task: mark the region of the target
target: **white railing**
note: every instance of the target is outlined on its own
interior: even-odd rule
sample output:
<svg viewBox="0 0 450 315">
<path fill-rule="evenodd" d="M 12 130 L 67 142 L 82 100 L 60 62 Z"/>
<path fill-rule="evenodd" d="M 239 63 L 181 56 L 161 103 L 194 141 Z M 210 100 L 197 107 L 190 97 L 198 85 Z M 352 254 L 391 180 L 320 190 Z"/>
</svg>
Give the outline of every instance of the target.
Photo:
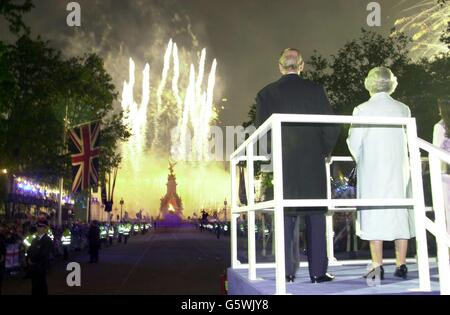
<svg viewBox="0 0 450 315">
<path fill-rule="evenodd" d="M 421 139 L 417 139 L 417 143 L 419 148 L 429 153 L 429 165 L 431 182 L 432 200 L 435 217 L 435 221 L 433 222 L 425 216 L 425 226 L 427 230 L 435 236 L 437 244 L 437 253 L 439 277 L 440 281 L 439 280 L 441 294 L 450 295 L 450 275 L 449 256 L 450 238 L 447 232 L 443 190 L 441 166 L 441 161 L 449 165 L 450 165 L 450 154 Z"/>
<path fill-rule="evenodd" d="M 443 200 L 442 184 L 440 178 L 440 160 L 450 163 L 449 155 L 418 138 L 415 118 L 367 117 L 312 115 L 274 114 L 247 139 L 230 157 L 232 193 L 231 204 L 231 261 L 233 269 L 247 268 L 249 280 L 257 280 L 257 268 L 266 268 L 275 267 L 276 279 L 276 294 L 286 294 L 284 240 L 284 207 L 325 207 L 338 210 L 337 207 L 346 207 L 351 208 L 373 206 L 409 206 L 414 208 L 417 249 L 417 260 L 419 272 L 419 291 L 431 291 L 426 230 L 436 235 L 438 242 L 438 252 L 441 294 L 450 294 L 449 282 L 443 279 L 449 279 L 448 251 L 449 239 L 445 229 L 445 218 Z M 331 199 L 331 193 L 324 199 L 312 199 L 286 200 L 283 196 L 281 123 L 351 124 L 404 126 L 406 130 L 411 170 L 412 192 L 412 198 L 402 199 Z M 269 161 L 267 156 L 254 156 L 254 146 L 270 129 L 272 133 L 272 153 L 274 200 L 255 203 L 254 184 L 254 161 Z M 255 215 L 255 211 L 274 211 L 275 255 L 275 264 L 256 264 Z M 437 210 L 435 224 L 426 217 L 422 177 L 420 147 L 430 153 L 430 166 L 432 177 L 434 206 Z M 237 219 L 241 213 L 246 213 L 248 222 L 248 264 L 241 264 L 237 257 Z M 246 161 L 248 182 L 247 196 L 248 206 L 239 206 L 238 201 L 236 168 L 240 161 Z M 333 253 L 332 247 L 328 246 L 328 254 Z M 327 220 L 330 227 L 330 219 L 330 215 Z"/>
<path fill-rule="evenodd" d="M 334 247 L 334 230 L 333 217 L 336 212 L 356 212 L 358 208 L 354 207 L 331 207 L 333 208 L 328 208 L 328 212 L 326 214 L 326 227 L 327 249 L 327 254 L 330 266 L 339 266 L 353 264 L 361 264 L 361 260 L 339 261 L 335 258 Z M 326 167 L 327 185 L 327 199 L 332 199 L 331 174 L 331 165 L 336 162 L 351 162 L 355 165 L 354 159 L 350 156 L 333 156 L 329 159 L 326 159 L 325 163 Z M 358 222 L 355 217 L 353 217 L 354 233 L 359 230 Z M 354 236 L 353 243 L 353 251 L 357 251 L 358 242 L 356 236 Z M 428 163 L 429 160 L 426 156 L 421 158 L 422 163 Z M 433 211 L 432 207 L 425 206 L 426 212 L 431 212 Z M 384 262 L 395 262 L 395 259 L 384 259 Z"/>
</svg>

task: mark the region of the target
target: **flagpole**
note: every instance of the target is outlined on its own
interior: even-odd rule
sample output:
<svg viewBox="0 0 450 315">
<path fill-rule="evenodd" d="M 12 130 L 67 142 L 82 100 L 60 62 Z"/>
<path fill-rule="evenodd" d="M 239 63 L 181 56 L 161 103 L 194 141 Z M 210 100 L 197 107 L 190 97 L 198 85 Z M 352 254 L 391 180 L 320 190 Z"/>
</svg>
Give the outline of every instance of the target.
<svg viewBox="0 0 450 315">
<path fill-rule="evenodd" d="M 59 182 L 59 199 L 58 212 L 57 216 L 58 220 L 57 224 L 59 228 L 60 227 L 62 226 L 62 212 L 63 192 L 64 179 L 61 175 Z M 68 118 L 68 107 L 66 104 L 66 109 L 64 121 L 63 138 L 63 152 L 65 152 L 66 142 L 66 133 Z"/>
<path fill-rule="evenodd" d="M 88 224 L 90 223 L 91 213 L 90 214 L 91 210 L 91 191 L 90 187 L 88 188 L 89 190 L 87 198 L 87 218 L 86 220 Z"/>
<path fill-rule="evenodd" d="M 58 214 L 58 220 L 57 224 L 59 228 L 60 227 L 62 226 L 62 208 L 63 196 L 62 198 L 63 190 L 63 181 L 64 181 L 63 177 L 60 177 L 59 184 L 59 197 Z"/>
<path fill-rule="evenodd" d="M 71 126 L 71 128 L 76 128 L 86 125 L 96 122 L 100 121 L 102 119 L 95 119 L 97 120 L 93 120 L 86 122 Z"/>
</svg>

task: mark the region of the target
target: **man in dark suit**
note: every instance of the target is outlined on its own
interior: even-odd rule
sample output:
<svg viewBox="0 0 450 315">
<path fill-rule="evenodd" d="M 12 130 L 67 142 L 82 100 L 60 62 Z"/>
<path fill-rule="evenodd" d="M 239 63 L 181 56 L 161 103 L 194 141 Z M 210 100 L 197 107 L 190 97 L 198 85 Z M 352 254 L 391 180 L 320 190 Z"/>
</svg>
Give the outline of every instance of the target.
<svg viewBox="0 0 450 315">
<path fill-rule="evenodd" d="M 88 234 L 89 249 L 90 259 L 90 263 L 98 263 L 99 257 L 99 252 L 101 243 L 100 236 L 100 231 L 98 221 L 94 220 L 91 224 Z M 125 242 L 126 244 L 126 239 Z"/>
<path fill-rule="evenodd" d="M 326 199 L 326 183 L 325 158 L 330 155 L 339 137 L 340 127 L 336 125 L 298 123 L 298 124 L 282 124 L 283 185 L 285 199 Z M 279 60 L 279 68 L 283 76 L 277 81 L 267 86 L 258 93 L 256 111 L 256 125 L 259 126 L 274 113 L 287 114 L 310 114 L 333 115 L 333 111 L 323 88 L 319 85 L 304 79 L 299 76 L 304 67 L 304 62 L 298 49 L 287 48 L 283 51 Z M 285 208 L 285 239 L 286 273 L 287 282 L 294 281 L 299 264 L 299 216 L 304 214 L 306 221 L 307 252 L 311 281 L 315 283 L 334 280 L 334 276 L 327 273 L 328 261 L 326 250 L 326 231 L 325 208 Z"/>
<path fill-rule="evenodd" d="M 46 220 L 40 220 L 37 224 L 37 237 L 32 242 L 27 253 L 27 258 L 32 287 L 32 295 L 48 295 L 47 280 L 47 272 L 49 265 L 50 255 L 52 250 L 53 242 L 47 234 L 48 224 Z"/>
</svg>

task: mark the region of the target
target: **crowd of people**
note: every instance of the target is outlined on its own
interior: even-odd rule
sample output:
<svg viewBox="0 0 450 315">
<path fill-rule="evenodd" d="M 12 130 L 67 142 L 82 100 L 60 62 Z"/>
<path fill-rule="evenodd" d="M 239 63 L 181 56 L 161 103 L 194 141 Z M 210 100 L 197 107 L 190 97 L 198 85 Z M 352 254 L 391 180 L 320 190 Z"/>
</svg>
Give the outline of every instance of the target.
<svg viewBox="0 0 450 315">
<path fill-rule="evenodd" d="M 229 226 L 229 222 L 219 220 L 218 216 L 216 211 L 212 216 L 204 209 L 201 212 L 201 216 L 198 220 L 197 227 L 200 231 L 201 232 L 206 231 L 213 232 L 216 236 L 219 240 L 221 235 L 228 235 L 230 227 Z"/>
<path fill-rule="evenodd" d="M 99 222 L 94 220 L 89 224 L 80 221 L 76 221 L 58 226 L 49 224 L 48 216 L 44 214 L 37 216 L 23 222 L 19 221 L 6 223 L 0 223 L 0 295 L 4 275 L 20 275 L 25 274 L 25 278 L 31 279 L 32 289 L 32 294 L 41 295 L 47 294 L 46 275 L 48 268 L 52 261 L 59 260 L 68 261 L 70 255 L 76 252 L 88 252 L 91 263 L 99 263 L 99 252 L 102 247 L 111 246 L 114 242 L 127 244 L 130 235 L 144 234 L 152 228 L 152 222 L 139 220 L 116 222 Z"/>
</svg>

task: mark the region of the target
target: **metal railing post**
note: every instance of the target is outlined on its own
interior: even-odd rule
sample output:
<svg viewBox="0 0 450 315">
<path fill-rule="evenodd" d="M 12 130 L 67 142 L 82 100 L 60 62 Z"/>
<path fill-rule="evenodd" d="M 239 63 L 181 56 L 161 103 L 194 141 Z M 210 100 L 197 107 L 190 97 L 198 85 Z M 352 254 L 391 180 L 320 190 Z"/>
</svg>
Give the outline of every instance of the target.
<svg viewBox="0 0 450 315">
<path fill-rule="evenodd" d="M 352 215 L 353 233 L 353 252 L 355 252 L 355 254 L 358 250 L 358 245 L 357 226 L 358 222 L 356 216 L 357 215 L 355 212 L 355 215 Z"/>
<path fill-rule="evenodd" d="M 248 184 L 247 195 L 248 205 L 250 209 L 247 213 L 248 225 L 248 263 L 249 265 L 248 276 L 250 280 L 256 280 L 256 252 L 255 229 L 255 210 L 251 209 L 254 205 L 254 200 L 255 196 L 254 189 L 254 164 L 253 155 L 254 157 L 253 143 L 251 142 L 247 146 L 246 152 L 247 158 L 247 164 Z"/>
<path fill-rule="evenodd" d="M 422 291 L 431 291 L 430 274 L 429 268 L 427 239 L 426 232 L 425 221 L 426 217 L 422 176 L 422 171 L 420 151 L 417 142 L 417 129 L 415 121 L 409 122 L 406 127 L 410 159 L 411 178 L 412 188 L 412 192 L 414 203 L 414 215 L 417 249 L 417 260 L 419 277 L 420 289 Z"/>
<path fill-rule="evenodd" d="M 261 254 L 264 258 L 266 255 L 266 253 L 267 239 L 265 235 L 266 226 L 265 225 L 265 218 L 264 213 L 262 213 L 261 220 L 262 239 L 262 250 Z"/>
<path fill-rule="evenodd" d="M 231 264 L 232 268 L 236 268 L 239 263 L 237 259 L 237 219 L 240 215 L 233 213 L 237 206 L 237 191 L 236 168 L 237 164 L 236 159 L 231 159 L 230 163 L 231 183 L 232 187 L 231 188 L 231 216 L 230 229 L 230 233 L 231 241 L 230 239 L 231 247 Z"/>
<path fill-rule="evenodd" d="M 332 264 L 338 262 L 334 255 L 334 241 L 333 218 L 333 213 L 328 206 L 328 211 L 326 214 L 326 228 L 327 250 L 328 261 Z M 330 168 L 332 163 L 331 160 L 326 159 L 325 168 L 326 166 L 327 188 L 327 199 L 330 200 L 332 199 L 331 181 L 330 180 L 331 176 L 331 172 Z"/>
<path fill-rule="evenodd" d="M 275 245 L 276 278 L 276 295 L 282 295 L 286 294 L 285 264 L 284 231 L 284 214 L 283 201 L 284 197 L 283 192 L 283 178 L 282 155 L 282 136 L 281 123 L 279 119 L 275 119 L 272 123 L 272 144 L 274 179 L 274 194 L 275 208 L 274 215 Z"/>
</svg>

